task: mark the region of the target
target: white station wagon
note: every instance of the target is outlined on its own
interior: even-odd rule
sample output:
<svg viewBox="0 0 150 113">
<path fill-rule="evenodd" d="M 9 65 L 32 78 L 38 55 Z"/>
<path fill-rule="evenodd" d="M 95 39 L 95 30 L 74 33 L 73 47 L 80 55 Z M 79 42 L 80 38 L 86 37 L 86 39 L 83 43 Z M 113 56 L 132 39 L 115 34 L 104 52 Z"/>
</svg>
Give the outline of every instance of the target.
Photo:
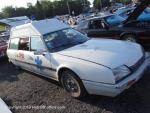
<svg viewBox="0 0 150 113">
<path fill-rule="evenodd" d="M 8 48 L 7 53 L 10 61 L 16 66 L 24 69 L 38 74 L 55 80 L 60 82 L 66 91 L 70 93 L 70 95 L 77 98 L 85 96 L 86 93 L 91 94 L 110 96 L 116 96 L 128 88 L 134 83 L 140 79 L 146 69 L 148 68 L 150 57 L 146 54 L 141 46 L 137 44 L 129 42 L 125 42 L 117 40 L 103 39 L 91 39 L 86 36 L 55 19 L 50 19 L 48 20 L 43 20 L 25 24 L 12 28 Z"/>
</svg>

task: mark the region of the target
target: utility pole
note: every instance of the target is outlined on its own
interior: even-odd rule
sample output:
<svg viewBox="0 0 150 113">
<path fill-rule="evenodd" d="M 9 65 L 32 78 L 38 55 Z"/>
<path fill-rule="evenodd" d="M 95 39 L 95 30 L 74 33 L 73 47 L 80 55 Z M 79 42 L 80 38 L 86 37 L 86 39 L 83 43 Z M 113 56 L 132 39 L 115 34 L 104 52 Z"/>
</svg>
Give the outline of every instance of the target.
<svg viewBox="0 0 150 113">
<path fill-rule="evenodd" d="M 69 3 L 69 1 L 67 0 L 67 4 L 68 10 L 69 15 L 71 15 Z"/>
<path fill-rule="evenodd" d="M 54 2 L 52 2 L 52 8 L 53 16 L 55 16 L 55 13 Z"/>
<path fill-rule="evenodd" d="M 100 0 L 100 7 L 102 10 L 102 1 Z"/>
</svg>

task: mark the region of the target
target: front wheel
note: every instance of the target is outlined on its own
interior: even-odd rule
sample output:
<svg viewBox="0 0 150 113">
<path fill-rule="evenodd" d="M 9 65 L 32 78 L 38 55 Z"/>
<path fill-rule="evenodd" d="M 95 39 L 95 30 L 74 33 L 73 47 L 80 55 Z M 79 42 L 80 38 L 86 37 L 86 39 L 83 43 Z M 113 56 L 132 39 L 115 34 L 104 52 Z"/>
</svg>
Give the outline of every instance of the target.
<svg viewBox="0 0 150 113">
<path fill-rule="evenodd" d="M 79 98 L 84 97 L 86 95 L 86 91 L 82 82 L 79 77 L 77 77 L 75 73 L 69 70 L 66 70 L 62 72 L 61 77 L 61 83 L 63 87 L 72 97 Z"/>
<path fill-rule="evenodd" d="M 137 43 L 137 41 L 134 35 L 130 34 L 126 35 L 125 34 L 122 38 L 123 40 L 131 42 Z"/>
</svg>

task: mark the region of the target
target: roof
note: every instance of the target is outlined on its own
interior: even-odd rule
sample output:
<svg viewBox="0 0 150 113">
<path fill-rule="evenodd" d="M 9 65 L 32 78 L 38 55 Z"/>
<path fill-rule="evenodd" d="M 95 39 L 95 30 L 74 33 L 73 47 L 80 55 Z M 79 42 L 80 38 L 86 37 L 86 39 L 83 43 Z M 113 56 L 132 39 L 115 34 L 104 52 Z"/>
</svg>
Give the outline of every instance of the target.
<svg viewBox="0 0 150 113">
<path fill-rule="evenodd" d="M 43 35 L 48 33 L 53 32 L 64 29 L 71 27 L 69 26 L 66 24 L 65 24 L 62 22 L 56 19 L 44 19 L 46 20 L 34 21 L 33 22 L 18 26 L 14 27 L 13 30 L 13 32 L 16 28 L 17 30 L 20 29 L 25 29 L 29 27 L 31 28 L 31 26 L 38 32 Z"/>
<path fill-rule="evenodd" d="M 21 17 L 16 17 L 3 19 L 0 20 L 0 23 L 3 23 L 12 27 L 13 27 L 24 24 L 25 23 L 27 22 L 25 21 L 31 20 L 26 16 L 19 16 Z"/>
<path fill-rule="evenodd" d="M 115 15 L 113 14 L 105 14 L 107 15 L 93 17 L 91 18 L 85 19 L 88 20 L 93 20 L 100 19 L 110 16 Z"/>
<path fill-rule="evenodd" d="M 118 16 L 119 15 L 129 10 L 133 10 L 137 7 L 125 7 L 121 9 L 120 9 L 115 12 Z"/>
</svg>

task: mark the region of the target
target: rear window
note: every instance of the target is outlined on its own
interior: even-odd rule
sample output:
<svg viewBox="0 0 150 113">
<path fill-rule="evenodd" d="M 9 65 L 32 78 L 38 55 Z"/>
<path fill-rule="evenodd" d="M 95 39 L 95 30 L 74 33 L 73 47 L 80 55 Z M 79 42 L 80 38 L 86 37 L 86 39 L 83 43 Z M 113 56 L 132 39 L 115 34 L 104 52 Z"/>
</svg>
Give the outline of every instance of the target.
<svg viewBox="0 0 150 113">
<path fill-rule="evenodd" d="M 11 49 L 18 50 L 18 46 L 19 40 L 18 38 L 13 38 L 15 39 L 11 39 L 9 45 L 9 49 Z"/>
</svg>

